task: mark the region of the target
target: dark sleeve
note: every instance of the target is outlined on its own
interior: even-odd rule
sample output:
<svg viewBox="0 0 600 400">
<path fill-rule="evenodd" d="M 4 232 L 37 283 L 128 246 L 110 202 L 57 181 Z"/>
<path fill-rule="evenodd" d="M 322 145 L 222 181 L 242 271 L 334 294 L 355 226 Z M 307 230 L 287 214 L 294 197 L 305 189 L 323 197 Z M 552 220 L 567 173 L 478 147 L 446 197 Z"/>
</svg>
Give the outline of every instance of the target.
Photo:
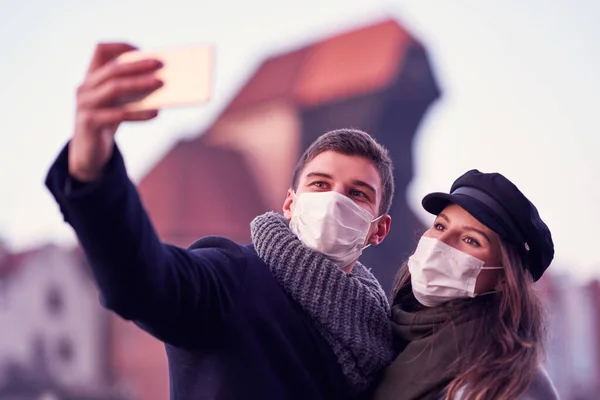
<svg viewBox="0 0 600 400">
<path fill-rule="evenodd" d="M 68 175 L 68 144 L 52 166 L 47 176 L 46 185 L 56 200 L 65 219 L 73 228 L 85 253 L 100 291 L 102 304 L 127 320 L 132 320 L 159 339 L 174 345 L 190 345 L 219 327 L 219 323 L 232 307 L 240 290 L 246 266 L 246 261 L 241 247 L 224 238 L 210 238 L 192 251 L 161 243 L 158 238 L 134 186 L 127 175 L 123 159 L 116 145 L 112 157 L 99 180 L 91 183 L 78 182 Z"/>
</svg>

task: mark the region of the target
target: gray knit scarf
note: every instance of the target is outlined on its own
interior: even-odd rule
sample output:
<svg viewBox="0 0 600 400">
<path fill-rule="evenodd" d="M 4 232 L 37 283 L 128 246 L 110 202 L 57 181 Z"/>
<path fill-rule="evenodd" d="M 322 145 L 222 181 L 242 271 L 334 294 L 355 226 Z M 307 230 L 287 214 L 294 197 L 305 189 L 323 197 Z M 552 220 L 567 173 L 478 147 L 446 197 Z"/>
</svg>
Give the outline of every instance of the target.
<svg viewBox="0 0 600 400">
<path fill-rule="evenodd" d="M 378 372 L 390 364 L 393 358 L 391 325 L 389 319 L 390 308 L 385 294 L 376 278 L 361 264 L 356 263 L 351 274 L 346 274 L 322 254 L 313 251 L 305 246 L 289 228 L 287 221 L 279 214 L 269 212 L 255 218 L 251 223 L 251 232 L 253 244 L 258 255 L 269 267 L 274 276 L 285 290 L 311 317 L 316 327 L 331 347 L 354 394 L 357 395 L 371 383 Z"/>
</svg>

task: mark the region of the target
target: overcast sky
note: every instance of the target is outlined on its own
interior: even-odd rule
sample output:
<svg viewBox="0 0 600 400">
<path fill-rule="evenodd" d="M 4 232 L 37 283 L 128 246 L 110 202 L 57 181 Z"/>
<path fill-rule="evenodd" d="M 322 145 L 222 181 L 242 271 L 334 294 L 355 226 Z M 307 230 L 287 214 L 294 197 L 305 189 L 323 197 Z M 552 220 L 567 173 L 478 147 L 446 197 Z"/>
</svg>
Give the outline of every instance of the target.
<svg viewBox="0 0 600 400">
<path fill-rule="evenodd" d="M 553 233 L 556 249 L 555 269 L 572 272 L 581 279 L 600 275 L 599 231 L 600 213 L 595 208 L 600 202 L 600 124 L 598 119 L 600 55 L 600 3 L 592 0 L 503 2 L 414 0 L 400 1 L 358 0 L 307 0 L 292 2 L 257 0 L 250 2 L 223 0 L 213 2 L 184 0 L 161 1 L 105 0 L 92 7 L 90 2 L 26 0 L 0 0 L 0 107 L 3 125 L 0 146 L 0 234 L 15 251 L 47 242 L 69 244 L 75 241 L 43 183 L 47 168 L 72 132 L 75 88 L 81 80 L 95 44 L 99 41 L 124 40 L 144 48 L 210 42 L 217 47 L 215 98 L 209 105 L 184 109 L 163 111 L 159 119 L 150 123 L 123 126 L 118 136 L 132 178 L 137 181 L 177 140 L 200 131 L 213 120 L 266 56 L 306 44 L 322 37 L 389 17 L 397 18 L 427 47 L 443 92 L 442 98 L 431 108 L 419 130 L 415 145 L 416 175 L 408 195 L 413 209 L 427 222 L 431 218 L 419 209 L 420 198 L 429 191 L 448 190 L 454 179 L 470 168 L 501 172 L 515 182 L 537 206 Z"/>
</svg>

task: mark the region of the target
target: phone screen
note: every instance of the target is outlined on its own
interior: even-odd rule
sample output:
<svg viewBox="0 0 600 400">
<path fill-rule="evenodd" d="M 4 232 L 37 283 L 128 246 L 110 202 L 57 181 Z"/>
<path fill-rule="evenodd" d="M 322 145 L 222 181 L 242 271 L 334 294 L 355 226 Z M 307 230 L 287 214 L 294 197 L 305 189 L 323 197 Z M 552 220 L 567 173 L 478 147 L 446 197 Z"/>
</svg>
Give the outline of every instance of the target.
<svg viewBox="0 0 600 400">
<path fill-rule="evenodd" d="M 213 47 L 209 45 L 196 45 L 191 46 L 152 51 L 137 50 L 125 53 L 117 58 L 117 62 L 130 62 L 145 59 L 157 59 L 163 63 L 163 67 L 156 72 L 156 76 L 163 81 L 164 85 L 155 91 L 141 98 L 126 102 L 124 107 L 131 111 L 160 109 L 162 108 L 201 104 L 209 101 L 212 93 L 213 63 Z"/>
</svg>

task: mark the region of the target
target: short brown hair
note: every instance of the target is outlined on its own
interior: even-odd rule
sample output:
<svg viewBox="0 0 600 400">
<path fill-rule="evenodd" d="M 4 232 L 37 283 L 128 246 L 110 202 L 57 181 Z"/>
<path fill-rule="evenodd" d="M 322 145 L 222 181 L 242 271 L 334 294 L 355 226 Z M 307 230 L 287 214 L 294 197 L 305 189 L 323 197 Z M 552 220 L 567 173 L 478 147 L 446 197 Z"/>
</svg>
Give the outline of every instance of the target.
<svg viewBox="0 0 600 400">
<path fill-rule="evenodd" d="M 355 129 L 339 129 L 325 133 L 315 140 L 303 154 L 297 164 L 294 171 L 292 181 L 292 189 L 297 190 L 300 175 L 306 164 L 322 153 L 327 151 L 331 151 L 350 156 L 358 156 L 363 157 L 371 161 L 377 168 L 379 172 L 383 189 L 379 211 L 380 215 L 389 213 L 394 193 L 393 164 L 387 149 L 376 141 L 375 139 L 365 132 Z"/>
</svg>

